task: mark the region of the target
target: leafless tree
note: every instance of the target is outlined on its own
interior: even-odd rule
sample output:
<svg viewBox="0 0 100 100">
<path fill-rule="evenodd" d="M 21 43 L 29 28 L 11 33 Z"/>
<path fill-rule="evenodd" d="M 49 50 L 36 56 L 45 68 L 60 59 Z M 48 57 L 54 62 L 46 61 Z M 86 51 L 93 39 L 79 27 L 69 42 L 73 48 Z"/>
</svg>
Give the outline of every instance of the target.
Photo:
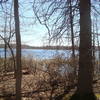
<svg viewBox="0 0 100 100">
<path fill-rule="evenodd" d="M 57 1 L 59 0 L 53 0 L 49 1 L 45 0 L 44 1 L 38 0 L 34 0 L 33 5 L 33 9 L 34 13 L 40 24 L 44 25 L 47 28 L 49 36 L 49 43 L 54 43 L 54 41 L 58 44 L 65 45 L 69 45 L 67 46 L 71 45 L 72 49 L 72 55 L 73 63 L 74 73 L 75 75 L 74 76 L 76 77 L 76 73 L 75 56 L 75 48 L 76 40 L 77 40 L 79 36 L 78 32 L 79 34 L 79 26 L 78 28 L 79 23 L 79 19 L 78 17 L 79 13 L 78 0 L 64 0 L 66 1 L 61 0 Z M 66 42 L 70 40 L 69 44 Z M 76 28 L 77 30 L 74 29 Z M 40 7 L 41 5 L 41 9 Z"/>
<path fill-rule="evenodd" d="M 59 0 L 53 0 L 49 1 L 45 0 L 44 1 L 38 0 L 34 0 L 33 5 L 33 9 L 34 13 L 36 16 L 36 17 L 40 23 L 41 24 L 45 26 L 47 28 L 49 36 L 49 42 L 55 41 L 56 43 L 58 42 L 62 44 L 63 44 L 63 43 L 67 45 L 67 40 L 69 40 L 73 37 L 71 37 L 71 32 L 74 36 L 73 31 L 73 30 L 77 25 L 75 27 L 75 24 L 78 24 L 78 21 L 76 21 L 74 22 L 72 18 L 70 21 L 70 17 L 74 18 L 74 15 L 77 15 L 78 5 L 78 1 L 76 0 L 72 1 L 68 0 L 65 1 L 61 0 L 57 1 Z M 74 39 L 72 41 L 73 43 L 71 44 L 74 45 L 74 41 L 73 41 Z M 78 32 L 74 30 L 76 34 Z M 41 5 L 41 9 L 40 7 Z"/>
<path fill-rule="evenodd" d="M 2 14 L 1 18 L 3 22 L 4 19 L 4 25 L 2 21 L 1 28 L 1 32 L 0 37 L 4 42 L 4 46 L 5 44 L 4 49 L 5 47 L 4 55 L 5 59 L 4 62 L 5 72 L 7 67 L 8 67 L 6 62 L 7 56 L 7 49 L 9 49 L 11 53 L 11 55 L 13 59 L 14 63 L 13 67 L 15 68 L 15 59 L 13 50 L 10 44 L 11 44 L 11 40 L 14 36 L 15 34 L 13 25 L 12 20 L 13 20 L 12 7 L 13 6 L 11 1 L 9 4 L 8 2 L 4 2 L 3 4 L 2 2 L 1 8 Z M 3 34 L 4 32 L 4 36 Z"/>
<path fill-rule="evenodd" d="M 41 24 L 46 26 L 47 29 L 50 37 L 50 40 L 55 39 L 57 39 L 65 37 L 65 34 L 70 32 L 69 30 L 70 28 L 69 23 L 72 27 L 71 26 L 71 31 L 73 34 L 73 25 L 77 23 L 79 23 L 78 25 L 81 27 L 75 27 L 77 30 L 80 29 L 80 39 L 79 56 L 79 65 L 78 82 L 78 88 L 77 90 L 79 94 L 80 96 L 81 94 L 85 96 L 84 93 L 88 94 L 86 95 L 93 94 L 92 88 L 93 74 L 92 50 L 92 39 L 91 22 L 91 14 L 90 16 L 91 8 L 91 0 L 83 0 L 73 1 L 71 5 L 71 0 L 68 6 L 68 2 L 69 0 L 64 1 L 62 0 L 50 0 L 52 1 L 44 0 L 45 1 L 38 0 L 34 0 L 33 6 L 33 10 L 36 16 L 36 17 Z M 75 15 L 75 20 L 73 21 L 72 18 L 73 16 L 71 15 L 72 13 L 77 14 L 77 19 Z M 86 79 L 89 81 L 86 81 L 84 80 Z M 67 35 L 68 37 L 69 39 L 69 35 Z M 73 38 L 76 37 L 75 35 Z M 84 81 L 85 82 L 85 86 L 84 83 Z M 75 30 L 74 31 L 76 34 Z M 70 19 L 71 17 L 71 21 Z M 73 22 L 72 24 L 72 20 Z M 81 16 L 78 16 L 79 15 Z M 79 34 L 79 31 L 78 32 Z"/>
<path fill-rule="evenodd" d="M 78 80 L 78 84 L 77 93 L 73 95 L 71 99 L 69 100 L 84 100 L 82 99 L 86 100 L 90 99 L 92 100 L 96 100 L 96 97 L 94 96 L 92 83 L 93 81 L 93 69 L 92 54 L 92 39 L 91 24 L 91 13 L 90 15 L 91 9 L 91 0 L 80 0 L 80 42 L 79 57 L 79 67 Z M 84 40 L 85 38 L 85 42 Z"/>
<path fill-rule="evenodd" d="M 19 16 L 18 4 L 18 0 L 14 0 L 14 13 L 15 23 L 15 27 L 16 41 L 16 72 L 15 70 L 16 74 L 15 73 L 16 77 L 16 100 L 21 100 L 21 81 L 22 75 L 21 62 L 21 43 L 20 30 Z"/>
</svg>

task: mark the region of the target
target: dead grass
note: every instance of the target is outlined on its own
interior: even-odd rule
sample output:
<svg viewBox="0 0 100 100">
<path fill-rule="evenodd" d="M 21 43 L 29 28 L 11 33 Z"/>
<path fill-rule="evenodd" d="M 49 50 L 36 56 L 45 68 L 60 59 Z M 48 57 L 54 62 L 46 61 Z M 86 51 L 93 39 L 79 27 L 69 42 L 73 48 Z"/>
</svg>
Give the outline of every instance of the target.
<svg viewBox="0 0 100 100">
<path fill-rule="evenodd" d="M 29 97 L 27 98 L 23 98 L 23 100 L 40 100 L 40 98 L 43 98 L 43 100 L 49 100 L 51 93 L 52 88 L 57 88 L 53 90 L 52 98 L 53 97 L 58 94 L 59 94 L 64 91 L 65 86 L 72 83 L 73 85 L 73 82 L 71 80 L 73 73 L 67 71 L 67 67 L 73 67 L 72 59 L 62 59 L 62 57 L 57 57 L 57 56 L 52 59 L 48 59 L 42 60 L 35 59 L 28 57 L 23 57 L 22 60 L 22 69 L 23 73 L 22 78 L 22 93 L 24 93 L 38 90 L 39 91 L 42 89 L 50 89 L 50 90 L 42 92 L 39 93 L 39 92 L 33 94 L 30 93 Z M 0 59 L 0 70 L 1 68 L 0 77 L 0 94 L 5 95 L 9 93 L 15 93 L 15 82 L 14 73 L 13 62 L 11 58 L 8 58 L 7 61 L 7 68 L 8 70 L 5 74 L 4 69 L 4 64 L 1 63 L 4 62 L 4 59 Z M 100 92 L 100 82 L 99 82 L 95 85 L 98 86 L 99 86 L 99 88 L 94 88 L 94 91 L 99 93 Z M 63 66 L 65 71 L 63 72 L 65 73 L 61 74 L 61 67 Z M 78 65 L 78 60 L 76 57 L 75 64 L 77 67 Z M 68 98 L 66 100 L 68 99 L 70 95 L 69 94 L 64 98 Z M 98 98 L 99 96 L 99 94 L 95 94 L 97 95 Z"/>
</svg>

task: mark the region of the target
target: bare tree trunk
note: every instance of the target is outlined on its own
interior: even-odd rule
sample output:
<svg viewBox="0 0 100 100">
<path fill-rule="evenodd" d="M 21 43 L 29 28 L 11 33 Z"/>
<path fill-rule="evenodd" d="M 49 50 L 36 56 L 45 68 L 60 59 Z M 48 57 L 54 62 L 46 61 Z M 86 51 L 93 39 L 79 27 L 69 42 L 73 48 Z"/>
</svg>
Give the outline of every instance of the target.
<svg viewBox="0 0 100 100">
<path fill-rule="evenodd" d="M 20 31 L 19 18 L 18 4 L 18 0 L 14 0 L 14 13 L 15 21 L 15 25 L 16 39 L 16 100 L 21 100 L 21 80 L 22 76 L 21 65 L 21 42 Z"/>
<path fill-rule="evenodd" d="M 7 31 L 7 6 L 6 6 L 6 12 L 5 12 L 5 26 L 4 26 L 4 37 L 7 42 L 6 35 L 7 34 L 6 31 Z M 4 59 L 4 69 L 5 69 L 5 72 L 6 72 L 6 67 L 8 67 L 6 66 L 6 60 L 7 60 L 7 44 L 5 43 L 5 45 L 4 45 L 4 58 L 6 58 Z M 6 5 L 6 4 L 5 4 Z M 5 74 L 6 74 L 6 73 Z"/>
<path fill-rule="evenodd" d="M 7 44 L 5 42 L 4 49 L 4 69 L 6 73 L 6 67 L 8 66 L 6 66 L 7 54 Z M 6 35 L 4 38 L 6 39 Z M 5 32 L 5 34 L 6 34 L 6 33 Z"/>
<path fill-rule="evenodd" d="M 72 60 L 74 71 L 74 80 L 76 77 L 76 71 L 75 58 L 75 49 L 74 40 L 74 36 L 73 23 L 73 17 L 74 19 L 72 12 L 72 0 L 69 0 L 69 5 L 70 11 L 69 9 L 70 13 L 69 16 L 70 14 L 70 23 L 71 33 L 71 37 L 72 49 Z"/>
<path fill-rule="evenodd" d="M 100 72 L 100 62 L 99 64 L 100 60 L 100 45 L 98 32 L 98 27 L 97 23 L 98 21 L 96 17 L 96 29 L 97 39 L 98 51 L 98 64 L 96 68 L 97 71 L 96 72 L 98 78 L 99 78 Z"/>
<path fill-rule="evenodd" d="M 8 66 L 6 66 L 7 54 L 6 56 L 7 52 L 7 46 L 5 42 L 4 53 L 5 53 L 4 56 L 5 54 L 4 58 L 5 56 L 4 65 L 5 69 L 4 67 L 6 73 L 6 67 Z"/>
<path fill-rule="evenodd" d="M 93 76 L 93 70 L 92 55 L 92 41 L 91 26 L 91 18 L 90 14 L 91 10 L 91 1 L 89 0 L 80 0 L 80 41 L 79 56 L 79 66 L 78 81 L 78 85 L 77 89 L 76 94 L 74 94 L 70 100 L 96 100 L 96 96 L 95 98 L 92 88 Z"/>
<path fill-rule="evenodd" d="M 92 38 L 93 36 L 92 41 L 92 50 L 93 62 L 94 74 L 95 76 L 95 70 L 96 72 L 95 67 L 95 33 L 94 26 L 94 22 L 93 25 L 93 29 Z"/>
<path fill-rule="evenodd" d="M 72 48 L 72 58 L 75 58 L 75 54 L 74 41 L 74 36 L 73 25 L 73 21 L 72 8 L 72 2 L 73 1 L 69 0 L 70 13 L 70 22 L 71 32 L 71 36 Z"/>
<path fill-rule="evenodd" d="M 92 40 L 91 36 L 92 38 L 91 33 L 91 20 L 90 13 L 91 5 L 90 0 L 80 0 L 80 46 L 79 61 L 79 70 L 78 85 L 78 92 L 83 94 L 86 93 L 91 93 L 92 91 L 92 85 L 93 77 L 92 74 L 93 76 L 93 71 L 92 56 Z"/>
</svg>

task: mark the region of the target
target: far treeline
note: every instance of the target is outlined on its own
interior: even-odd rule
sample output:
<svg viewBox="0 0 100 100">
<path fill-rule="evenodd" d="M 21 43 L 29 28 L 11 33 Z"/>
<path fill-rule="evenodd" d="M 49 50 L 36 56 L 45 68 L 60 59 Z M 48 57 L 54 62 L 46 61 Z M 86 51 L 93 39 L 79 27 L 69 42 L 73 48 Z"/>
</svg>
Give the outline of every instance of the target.
<svg viewBox="0 0 100 100">
<path fill-rule="evenodd" d="M 47 49 L 54 50 L 52 49 L 57 50 L 72 50 L 72 46 L 33 46 L 25 45 L 21 45 L 21 48 L 24 49 L 45 49 L 49 50 Z M 0 48 L 5 48 L 5 44 L 0 44 Z M 16 44 L 12 44 L 10 45 L 12 48 L 16 48 Z M 79 47 L 78 46 L 74 46 L 75 51 L 76 50 L 79 50 Z M 95 45 L 95 50 L 99 50 L 98 49 L 100 50 L 100 47 L 96 46 Z"/>
<path fill-rule="evenodd" d="M 21 45 L 21 48 L 24 49 L 49 49 L 62 50 L 71 50 L 72 48 L 72 46 L 33 46 L 25 45 Z M 11 44 L 9 45 L 13 48 L 16 48 L 16 44 Z M 0 48 L 5 48 L 5 44 L 0 44 Z M 77 51 L 79 47 L 75 46 L 75 48 Z"/>
</svg>

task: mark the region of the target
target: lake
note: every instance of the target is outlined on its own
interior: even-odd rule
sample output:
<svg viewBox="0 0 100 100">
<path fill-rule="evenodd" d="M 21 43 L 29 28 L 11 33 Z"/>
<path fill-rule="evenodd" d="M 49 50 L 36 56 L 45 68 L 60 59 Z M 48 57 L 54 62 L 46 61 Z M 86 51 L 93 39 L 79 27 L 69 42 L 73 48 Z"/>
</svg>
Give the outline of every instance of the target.
<svg viewBox="0 0 100 100">
<path fill-rule="evenodd" d="M 40 49 L 22 49 L 22 56 L 29 57 L 31 57 L 39 59 L 50 59 L 56 56 L 61 55 L 64 57 L 70 58 L 72 53 L 72 51 L 70 50 L 54 50 Z M 4 48 L 0 48 L 0 57 L 4 57 Z M 11 56 L 11 53 L 9 49 L 7 51 L 7 55 L 8 57 Z M 100 51 L 96 51 L 95 53 L 97 60 L 99 57 L 98 52 Z M 15 55 L 15 49 L 13 49 L 14 53 Z M 78 51 L 76 51 L 76 54 L 78 54 Z"/>
<path fill-rule="evenodd" d="M 39 59 L 50 59 L 54 57 L 54 56 L 61 55 L 64 57 L 68 57 L 68 59 L 71 55 L 71 50 L 53 50 L 39 49 L 22 49 L 22 56 L 31 57 Z M 4 57 L 4 48 L 0 48 L 0 57 Z M 11 56 L 11 53 L 9 49 L 7 49 L 7 56 Z M 17 50 L 13 49 L 15 55 L 15 51 Z"/>
</svg>

